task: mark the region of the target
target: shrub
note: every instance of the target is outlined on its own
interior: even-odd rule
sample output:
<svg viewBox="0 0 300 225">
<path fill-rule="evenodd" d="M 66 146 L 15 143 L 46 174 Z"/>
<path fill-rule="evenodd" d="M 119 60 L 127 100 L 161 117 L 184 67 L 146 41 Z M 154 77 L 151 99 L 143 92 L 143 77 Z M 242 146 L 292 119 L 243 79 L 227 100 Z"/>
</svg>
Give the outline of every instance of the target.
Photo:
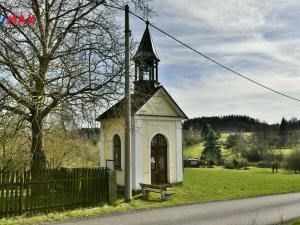
<svg viewBox="0 0 300 225">
<path fill-rule="evenodd" d="M 237 159 L 233 159 L 232 162 L 233 166 L 235 169 L 238 168 L 238 163 Z"/>
<path fill-rule="evenodd" d="M 240 159 L 234 159 L 231 161 L 225 161 L 224 166 L 224 168 L 229 169 L 238 169 L 247 167 L 249 165 L 247 160 L 242 158 Z"/>
<path fill-rule="evenodd" d="M 201 160 L 200 158 L 199 163 L 200 168 L 201 167 L 205 167 L 206 165 L 206 161 L 205 160 Z"/>
<path fill-rule="evenodd" d="M 216 164 L 214 160 L 208 160 L 207 163 L 207 167 L 209 168 L 213 168 Z"/>
<path fill-rule="evenodd" d="M 224 166 L 225 169 L 234 169 L 234 167 L 232 161 L 225 161 Z"/>
<path fill-rule="evenodd" d="M 245 153 L 245 157 L 246 157 L 248 161 L 253 162 L 257 162 L 261 160 L 262 160 L 262 155 L 257 149 L 253 148 L 249 150 Z"/>
<path fill-rule="evenodd" d="M 238 164 L 239 168 L 243 168 L 249 166 L 249 164 L 247 160 L 248 159 L 241 158 L 238 160 Z"/>
<path fill-rule="evenodd" d="M 271 168 L 272 166 L 272 162 L 270 161 L 263 160 L 265 161 L 262 161 L 258 163 L 257 162 L 257 167 L 262 168 Z"/>
<path fill-rule="evenodd" d="M 279 163 L 283 161 L 284 157 L 284 156 L 282 152 L 277 150 L 269 150 L 269 151 L 265 153 L 263 157 L 263 161 L 276 162 L 278 162 Z"/>
<path fill-rule="evenodd" d="M 220 159 L 217 161 L 217 165 L 220 166 L 224 166 L 225 160 L 224 159 Z"/>
<path fill-rule="evenodd" d="M 294 171 L 296 174 L 298 170 L 300 173 L 300 151 L 298 150 L 293 150 L 292 152 L 285 157 L 285 168 L 290 170 L 294 170 Z"/>
</svg>

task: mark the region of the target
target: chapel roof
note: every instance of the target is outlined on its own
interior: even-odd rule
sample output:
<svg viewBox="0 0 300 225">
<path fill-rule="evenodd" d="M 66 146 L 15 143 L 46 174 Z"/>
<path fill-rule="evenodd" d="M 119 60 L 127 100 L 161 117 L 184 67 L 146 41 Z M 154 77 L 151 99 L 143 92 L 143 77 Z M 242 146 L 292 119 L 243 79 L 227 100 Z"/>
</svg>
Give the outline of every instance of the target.
<svg viewBox="0 0 300 225">
<path fill-rule="evenodd" d="M 153 97 L 159 90 L 163 89 L 163 90 L 171 101 L 172 101 L 181 114 L 183 119 L 187 119 L 188 118 L 185 114 L 180 108 L 163 86 L 158 86 L 152 93 L 144 94 L 139 93 L 137 94 L 131 94 L 131 111 L 132 115 L 134 115 Z M 105 119 L 116 118 L 124 118 L 125 116 L 124 103 L 125 105 L 125 98 L 123 98 L 117 103 L 111 107 L 103 113 L 98 117 L 97 117 L 96 121 L 100 121 Z"/>
<path fill-rule="evenodd" d="M 147 60 L 147 59 L 151 60 L 155 60 L 160 61 L 157 54 L 150 32 L 148 26 L 148 22 L 147 25 L 143 35 L 137 51 L 133 57 L 133 60 Z"/>
<path fill-rule="evenodd" d="M 97 117 L 96 121 L 99 121 L 104 119 L 115 118 L 120 118 L 125 117 L 124 107 L 125 103 L 125 98 L 123 98 L 117 103 L 111 107 L 103 113 L 98 117 Z M 160 88 L 160 86 L 154 89 L 152 93 L 143 94 L 139 93 L 137 93 L 131 94 L 131 112 L 133 115 L 150 99 Z"/>
</svg>

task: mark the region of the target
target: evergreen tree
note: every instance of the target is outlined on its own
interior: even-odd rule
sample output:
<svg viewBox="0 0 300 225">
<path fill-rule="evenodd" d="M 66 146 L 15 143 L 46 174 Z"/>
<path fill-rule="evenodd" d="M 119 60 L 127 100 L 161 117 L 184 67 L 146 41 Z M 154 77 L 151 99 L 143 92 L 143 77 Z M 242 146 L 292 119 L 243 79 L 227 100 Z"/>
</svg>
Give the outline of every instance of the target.
<svg viewBox="0 0 300 225">
<path fill-rule="evenodd" d="M 227 116 L 221 116 L 205 117 L 201 117 L 189 119 L 183 122 L 183 129 L 188 131 L 191 127 L 194 130 L 200 131 L 204 128 L 205 124 L 209 124 L 211 128 L 215 130 L 219 130 L 222 132 L 253 132 L 256 128 L 256 127 L 261 125 L 264 126 L 269 126 L 266 122 L 262 122 L 256 119 L 252 118 L 248 116 L 231 115 Z M 299 126 L 300 128 L 300 123 Z"/>
<path fill-rule="evenodd" d="M 281 147 L 285 147 L 288 139 L 288 124 L 285 118 L 283 116 L 279 129 L 279 146 Z"/>
<path fill-rule="evenodd" d="M 220 137 L 220 133 L 215 131 L 211 129 L 209 129 L 207 135 L 206 134 L 205 139 L 204 148 L 201 157 L 201 159 L 206 161 L 209 164 L 211 164 L 217 160 L 221 158 L 221 145 L 219 141 Z"/>
<path fill-rule="evenodd" d="M 205 123 L 202 128 L 201 133 L 202 137 L 205 138 L 206 138 L 206 137 L 210 131 L 211 129 L 211 128 L 210 124 L 206 123 Z"/>
</svg>

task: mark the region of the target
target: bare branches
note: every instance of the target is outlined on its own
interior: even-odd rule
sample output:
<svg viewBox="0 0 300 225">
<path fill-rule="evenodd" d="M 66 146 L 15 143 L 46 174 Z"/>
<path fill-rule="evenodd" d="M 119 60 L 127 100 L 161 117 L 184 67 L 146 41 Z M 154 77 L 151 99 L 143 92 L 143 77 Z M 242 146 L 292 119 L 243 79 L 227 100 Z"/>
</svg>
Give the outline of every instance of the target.
<svg viewBox="0 0 300 225">
<path fill-rule="evenodd" d="M 52 118 L 68 114 L 73 116 L 78 121 L 80 113 L 85 120 L 99 109 L 122 95 L 122 84 L 124 71 L 123 60 L 124 53 L 123 32 L 115 20 L 117 12 L 102 5 L 104 0 L 93 1 L 87 0 L 72 1 L 60 0 L 25 0 L 21 1 L 11 0 L 5 4 L 0 2 L 0 16 L 18 15 L 23 13 L 35 15 L 35 24 L 24 26 L 15 23 L 11 24 L 5 23 L 0 33 L 0 113 L 8 112 L 21 117 L 29 122 L 31 131 L 31 152 L 37 165 L 45 164 L 43 152 L 43 137 L 44 123 Z M 131 1 L 140 9 L 144 7 L 147 1 L 140 0 Z M 122 0 L 117 0 L 113 3 L 123 4 Z"/>
</svg>

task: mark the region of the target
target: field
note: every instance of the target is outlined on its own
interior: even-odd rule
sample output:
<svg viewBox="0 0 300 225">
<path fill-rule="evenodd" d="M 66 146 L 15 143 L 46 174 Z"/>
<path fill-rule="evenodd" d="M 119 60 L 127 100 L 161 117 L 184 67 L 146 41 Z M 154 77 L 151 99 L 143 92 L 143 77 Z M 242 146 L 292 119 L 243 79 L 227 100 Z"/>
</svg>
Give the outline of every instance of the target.
<svg viewBox="0 0 300 225">
<path fill-rule="evenodd" d="M 184 147 L 183 152 L 183 158 L 186 159 L 199 158 L 203 149 L 203 143 L 199 143 L 191 146 Z M 225 159 L 231 159 L 235 156 L 231 153 L 230 149 L 225 149 L 222 143 L 221 152 L 222 150 L 222 157 Z M 273 149 L 276 151 L 280 152 L 284 155 L 288 154 L 293 150 L 289 148 L 285 148 L 283 149 Z M 221 135 L 220 142 L 223 143 L 225 143 L 230 133 L 222 133 Z M 251 137 L 251 133 L 246 133 L 244 134 L 246 138 L 250 138 Z"/>
<path fill-rule="evenodd" d="M 202 151 L 203 147 L 203 143 L 201 143 L 199 144 L 194 145 L 187 147 L 185 147 L 183 151 L 183 158 L 186 159 L 195 158 L 199 158 L 200 155 Z"/>
<path fill-rule="evenodd" d="M 39 224 L 46 221 L 50 222 L 63 220 L 73 218 L 77 218 L 103 214 L 113 212 L 119 212 L 144 208 L 168 206 L 199 202 L 203 202 L 244 198 L 258 196 L 282 193 L 295 192 L 300 192 L 300 174 L 294 174 L 288 171 L 282 170 L 277 174 L 273 174 L 270 169 L 263 169 L 250 167 L 248 170 L 227 170 L 219 167 L 217 168 L 207 168 L 185 169 L 184 176 L 184 185 L 175 187 L 172 190 L 177 193 L 168 201 L 161 202 L 159 194 L 151 194 L 149 201 L 142 200 L 140 194 L 136 195 L 131 203 L 125 203 L 120 199 L 118 206 L 108 206 L 86 209 L 82 209 L 57 213 L 51 213 L 47 215 L 29 217 L 23 216 L 10 219 L 4 219 L 0 220 L 1 225 Z"/>
<path fill-rule="evenodd" d="M 203 143 L 200 143 L 195 145 L 189 146 L 184 148 L 183 153 L 183 158 L 186 159 L 195 158 L 199 158 L 200 155 L 203 149 Z M 224 148 L 223 144 L 222 145 L 221 149 L 222 151 L 222 155 L 225 159 L 226 158 L 230 157 L 231 153 L 230 150 Z M 223 143 L 225 143 L 227 139 L 230 134 L 231 133 L 222 133 L 221 135 L 220 142 Z M 249 133 L 244 134 L 248 136 L 251 134 Z"/>
<path fill-rule="evenodd" d="M 186 159 L 199 158 L 200 155 L 203 149 L 203 143 L 201 143 L 187 147 L 184 148 L 183 153 L 183 158 Z M 230 150 L 226 149 L 222 146 L 221 149 L 223 158 L 227 159 L 226 158 L 230 157 L 231 153 Z"/>
</svg>

